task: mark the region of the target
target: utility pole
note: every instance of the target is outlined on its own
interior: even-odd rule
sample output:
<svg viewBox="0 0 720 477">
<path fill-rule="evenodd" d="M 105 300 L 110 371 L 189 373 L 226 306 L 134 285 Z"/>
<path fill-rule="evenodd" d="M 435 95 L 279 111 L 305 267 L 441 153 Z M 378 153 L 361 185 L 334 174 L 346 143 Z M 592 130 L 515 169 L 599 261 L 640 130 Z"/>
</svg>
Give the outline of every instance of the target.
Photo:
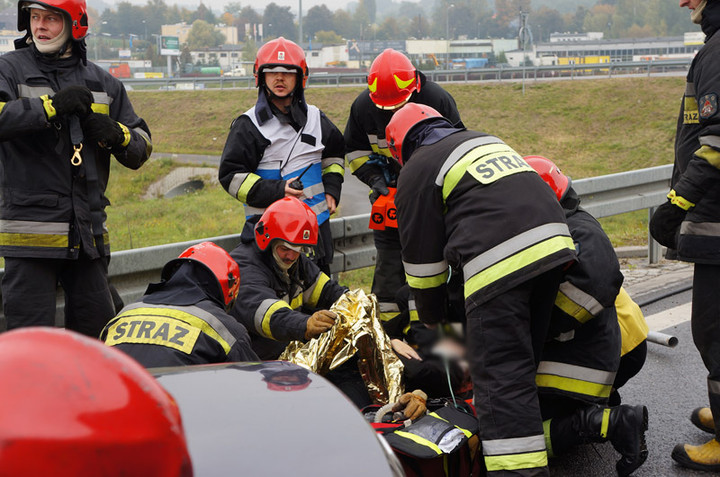
<svg viewBox="0 0 720 477">
<path fill-rule="evenodd" d="M 525 84 L 526 72 L 525 68 L 528 60 L 527 53 L 527 46 L 529 42 L 532 46 L 532 35 L 529 27 L 527 24 L 529 13 L 521 10 L 519 19 L 520 27 L 518 34 L 518 40 L 523 52 L 523 64 L 522 93 L 525 94 Z"/>
<path fill-rule="evenodd" d="M 302 49 L 303 41 L 303 29 L 302 8 L 302 0 L 298 0 L 299 2 L 299 12 L 298 16 L 299 30 L 299 44 Z"/>
</svg>

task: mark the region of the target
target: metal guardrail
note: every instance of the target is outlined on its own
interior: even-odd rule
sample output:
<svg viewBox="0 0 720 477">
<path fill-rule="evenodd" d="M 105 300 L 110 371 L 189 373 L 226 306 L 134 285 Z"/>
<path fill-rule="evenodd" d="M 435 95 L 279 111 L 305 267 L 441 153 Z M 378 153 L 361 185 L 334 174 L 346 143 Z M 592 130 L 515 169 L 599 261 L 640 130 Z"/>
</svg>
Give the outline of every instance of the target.
<svg viewBox="0 0 720 477">
<path fill-rule="evenodd" d="M 571 79 L 589 76 L 608 76 L 627 74 L 641 74 L 649 76 L 653 74 L 663 74 L 669 71 L 684 71 L 689 67 L 691 60 L 683 59 L 679 60 L 661 60 L 634 62 L 623 62 L 588 64 L 554 65 L 515 67 L 502 67 L 456 70 L 428 70 L 423 72 L 430 80 L 441 83 L 446 82 L 495 81 L 524 79 L 529 80 L 544 78 L 558 78 L 562 77 Z M 255 89 L 255 81 L 253 76 L 240 77 L 218 76 L 216 77 L 184 77 L 133 79 L 122 79 L 124 84 L 138 90 L 173 90 L 218 89 L 234 88 Z M 366 84 L 367 72 L 353 73 L 311 73 L 308 79 L 308 86 L 358 86 Z"/>
<path fill-rule="evenodd" d="M 665 201 L 670 185 L 672 165 L 650 168 L 572 181 L 573 187 L 581 197 L 583 208 L 598 218 L 646 209 L 651 210 Z M 163 265 L 191 245 L 207 240 L 212 241 L 229 251 L 240 242 L 240 234 L 232 234 L 177 243 L 113 252 L 109 268 L 110 280 L 127 303 L 137 300 L 144 293 L 148 283 L 158 282 Z M 373 266 L 375 262 L 375 251 L 372 232 L 368 227 L 369 213 L 330 220 L 331 230 L 334 240 L 335 256 L 331 269 L 332 274 Z M 649 238 L 649 258 L 657 260 L 659 245 Z M 58 292 L 57 323 L 62 324 L 62 292 Z M 4 317 L 0 314 L 0 330 L 4 329 Z"/>
</svg>

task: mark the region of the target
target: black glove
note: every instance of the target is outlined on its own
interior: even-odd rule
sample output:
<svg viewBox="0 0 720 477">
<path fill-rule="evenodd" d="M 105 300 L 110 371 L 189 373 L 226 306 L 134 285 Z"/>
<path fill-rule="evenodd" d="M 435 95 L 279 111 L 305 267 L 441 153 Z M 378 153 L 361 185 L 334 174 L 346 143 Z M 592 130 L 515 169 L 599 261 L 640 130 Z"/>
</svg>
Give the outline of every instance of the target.
<svg viewBox="0 0 720 477">
<path fill-rule="evenodd" d="M 64 88 L 57 92 L 52 99 L 52 105 L 56 112 L 57 116 L 76 115 L 82 119 L 88 115 L 91 111 L 91 107 L 93 100 L 93 96 L 90 90 L 84 86 L 75 85 Z"/>
<path fill-rule="evenodd" d="M 125 133 L 119 123 L 108 116 L 107 115 L 93 112 L 86 117 L 82 122 L 82 127 L 85 139 L 97 141 L 103 147 L 111 148 L 122 144 L 125 139 Z"/>
<path fill-rule="evenodd" d="M 650 220 L 649 226 L 649 230 L 652 236 L 657 242 L 666 247 L 673 249 L 677 249 L 677 237 L 680 226 L 685 217 L 687 212 L 681 208 L 672 204 L 668 201 L 657 208 Z"/>
<path fill-rule="evenodd" d="M 369 196 L 371 203 L 375 203 L 376 200 L 382 195 L 384 196 L 389 194 L 389 190 L 386 183 L 384 177 L 380 176 L 374 176 L 368 183 L 371 189 L 371 192 Z"/>
</svg>

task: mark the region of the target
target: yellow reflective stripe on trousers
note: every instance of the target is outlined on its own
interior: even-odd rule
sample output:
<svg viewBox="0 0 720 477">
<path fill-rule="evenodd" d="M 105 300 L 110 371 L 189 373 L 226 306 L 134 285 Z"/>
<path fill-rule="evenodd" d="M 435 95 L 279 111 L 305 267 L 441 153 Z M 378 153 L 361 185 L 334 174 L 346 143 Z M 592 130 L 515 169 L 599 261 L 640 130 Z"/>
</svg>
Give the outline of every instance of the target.
<svg viewBox="0 0 720 477">
<path fill-rule="evenodd" d="M 488 286 L 502 278 L 520 270 L 536 262 L 545 257 L 564 249 L 575 250 L 574 244 L 572 238 L 568 236 L 558 236 L 545 240 L 529 248 L 515 254 L 489 267 L 466 280 L 465 285 L 465 298 Z"/>
<path fill-rule="evenodd" d="M 6 102 L 0 102 L 0 113 L 1 113 L 6 104 Z"/>
<path fill-rule="evenodd" d="M 449 273 L 448 263 L 443 260 L 438 262 L 417 264 L 403 261 L 406 278 L 410 287 L 417 289 L 425 289 L 434 288 L 446 283 Z"/>
<path fill-rule="evenodd" d="M 565 377 L 538 373 L 536 376 L 536 383 L 538 387 L 557 389 L 582 395 L 601 398 L 606 398 L 611 394 L 612 385 L 606 385 Z"/>
<path fill-rule="evenodd" d="M 345 169 L 342 165 L 336 164 L 332 164 L 322 169 L 322 175 L 328 174 L 331 173 L 337 173 L 344 177 Z"/>
<path fill-rule="evenodd" d="M 415 277 L 410 275 L 406 273 L 406 278 L 408 283 L 411 288 L 418 289 L 426 289 L 435 288 L 447 282 L 447 279 L 449 275 L 448 271 L 441 273 L 441 274 L 429 277 Z"/>
<path fill-rule="evenodd" d="M 548 465 L 547 452 L 545 451 L 510 455 L 496 456 L 485 456 L 485 461 L 486 467 L 489 472 L 507 470 L 516 470 L 545 467 Z"/>
<path fill-rule="evenodd" d="M 546 448 L 547 453 L 548 457 L 554 457 L 552 446 L 551 433 L 551 425 L 552 419 L 547 420 L 543 421 L 543 430 Z"/>
<path fill-rule="evenodd" d="M 226 354 L 229 353 L 231 348 L 235 341 L 232 336 L 216 317 L 212 317 L 215 322 L 215 326 L 223 327 L 217 331 L 210 323 L 188 312 L 164 307 L 160 306 L 156 308 L 143 304 L 136 308 L 131 308 L 121 312 L 119 318 L 168 317 L 182 321 L 196 328 L 216 341 L 224 350 Z M 196 307 L 191 308 L 196 312 L 200 312 L 207 317 L 212 316 L 208 312 Z M 229 343 L 227 338 L 232 339 Z M 225 333 L 225 337 L 220 335 Z"/>
</svg>

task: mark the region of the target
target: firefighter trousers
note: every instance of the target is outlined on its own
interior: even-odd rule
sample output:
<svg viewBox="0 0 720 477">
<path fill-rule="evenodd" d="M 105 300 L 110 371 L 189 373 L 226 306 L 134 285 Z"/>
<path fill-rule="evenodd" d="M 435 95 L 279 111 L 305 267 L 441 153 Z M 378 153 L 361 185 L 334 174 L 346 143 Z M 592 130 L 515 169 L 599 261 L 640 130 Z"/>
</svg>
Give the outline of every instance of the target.
<svg viewBox="0 0 720 477">
<path fill-rule="evenodd" d="M 696 264 L 694 268 L 692 299 L 691 327 L 694 342 L 709 373 L 707 380 L 710 407 L 715 421 L 716 439 L 720 441 L 720 297 L 717 290 L 720 279 L 720 265 Z"/>
<path fill-rule="evenodd" d="M 3 307 L 8 330 L 30 326 L 55 326 L 57 283 L 61 283 L 65 294 L 65 328 L 97 338 L 107 322 L 115 316 L 115 310 L 107 278 L 107 261 L 105 257 L 90 259 L 82 255 L 77 260 L 5 257 L 5 271 L 2 281 Z"/>
<path fill-rule="evenodd" d="M 388 228 L 384 230 L 374 230 L 373 234 L 376 251 L 376 260 L 371 291 L 377 297 L 380 314 L 380 319 L 384 322 L 392 320 L 400 313 L 396 301 L 396 297 L 400 289 L 406 282 L 404 267 L 402 261 L 401 248 L 398 229 L 394 228 Z"/>
<path fill-rule="evenodd" d="M 535 381 L 536 371 L 549 323 L 562 272 L 557 268 L 531 279 L 476 307 L 467 312 L 467 353 L 474 387 L 474 399 L 478 417 L 485 462 L 490 476 L 549 476 L 541 413 Z"/>
</svg>

